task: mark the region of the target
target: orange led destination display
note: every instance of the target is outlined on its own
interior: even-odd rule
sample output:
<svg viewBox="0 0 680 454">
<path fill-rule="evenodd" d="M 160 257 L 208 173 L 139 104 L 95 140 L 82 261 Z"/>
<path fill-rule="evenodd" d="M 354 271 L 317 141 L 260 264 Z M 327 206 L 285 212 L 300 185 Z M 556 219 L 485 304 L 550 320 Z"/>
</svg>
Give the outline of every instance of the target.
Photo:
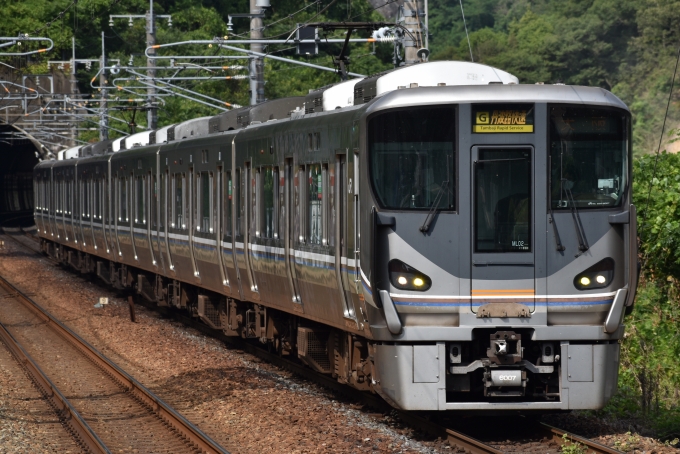
<svg viewBox="0 0 680 454">
<path fill-rule="evenodd" d="M 513 106 L 503 105 L 478 105 L 473 111 L 473 133 L 534 133 L 533 109 L 533 105 L 517 105 Z"/>
</svg>

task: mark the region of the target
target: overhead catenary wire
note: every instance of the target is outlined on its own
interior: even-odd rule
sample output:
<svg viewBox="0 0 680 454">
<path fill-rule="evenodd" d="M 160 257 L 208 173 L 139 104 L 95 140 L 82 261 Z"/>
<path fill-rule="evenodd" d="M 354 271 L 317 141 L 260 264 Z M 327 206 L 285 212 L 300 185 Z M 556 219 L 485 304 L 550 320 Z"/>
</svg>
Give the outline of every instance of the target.
<svg viewBox="0 0 680 454">
<path fill-rule="evenodd" d="M 464 10 L 462 0 L 459 0 L 460 5 L 461 9 L 462 17 L 468 45 L 471 59 L 472 63 L 474 60 L 470 41 L 468 31 L 464 14 Z"/>
</svg>

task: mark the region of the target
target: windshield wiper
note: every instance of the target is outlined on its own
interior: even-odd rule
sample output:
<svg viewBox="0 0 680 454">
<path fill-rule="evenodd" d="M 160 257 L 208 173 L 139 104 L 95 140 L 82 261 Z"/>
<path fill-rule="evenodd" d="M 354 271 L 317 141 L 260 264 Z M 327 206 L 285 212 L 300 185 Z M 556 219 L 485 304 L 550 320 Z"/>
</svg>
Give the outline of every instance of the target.
<svg viewBox="0 0 680 454">
<path fill-rule="evenodd" d="M 570 185 L 564 184 L 564 191 L 566 194 L 571 205 L 571 211 L 576 231 L 579 244 L 579 249 L 582 253 L 589 249 L 580 217 L 579 213 L 574 200 L 573 195 L 571 191 L 571 187 L 574 183 L 562 178 L 562 183 L 570 183 Z"/>
<path fill-rule="evenodd" d="M 428 231 L 435 214 L 438 211 L 438 207 L 442 197 L 447 189 L 450 180 L 443 181 L 437 194 L 435 198 L 432 206 L 423 224 L 418 230 L 424 233 Z"/>
</svg>

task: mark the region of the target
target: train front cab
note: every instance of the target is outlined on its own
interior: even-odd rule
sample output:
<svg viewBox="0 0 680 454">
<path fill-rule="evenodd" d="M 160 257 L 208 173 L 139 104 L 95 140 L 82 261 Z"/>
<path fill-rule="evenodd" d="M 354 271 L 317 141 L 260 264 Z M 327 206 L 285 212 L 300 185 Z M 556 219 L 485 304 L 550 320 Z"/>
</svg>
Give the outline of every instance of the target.
<svg viewBox="0 0 680 454">
<path fill-rule="evenodd" d="M 630 198 L 630 116 L 625 105 L 605 90 L 581 87 L 491 86 L 476 88 L 454 87 L 401 90 L 383 97 L 367 109 L 362 165 L 368 170 L 362 183 L 362 207 L 374 207 L 362 222 L 361 258 L 362 281 L 374 338 L 375 386 L 381 395 L 396 406 L 410 410 L 536 410 L 595 409 L 603 407 L 616 390 L 623 313 L 632 303 L 637 280 L 635 208 Z"/>
</svg>

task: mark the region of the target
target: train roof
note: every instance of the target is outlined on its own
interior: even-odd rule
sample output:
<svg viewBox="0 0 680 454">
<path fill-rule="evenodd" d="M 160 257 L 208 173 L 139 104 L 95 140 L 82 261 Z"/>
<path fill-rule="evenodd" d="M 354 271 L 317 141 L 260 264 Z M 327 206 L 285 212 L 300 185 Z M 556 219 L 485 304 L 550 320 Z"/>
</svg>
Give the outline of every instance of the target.
<svg viewBox="0 0 680 454">
<path fill-rule="evenodd" d="M 602 88 L 581 86 L 563 85 L 512 85 L 490 84 L 492 85 L 428 87 L 407 88 L 389 92 L 375 100 L 367 109 L 367 113 L 374 112 L 385 109 L 413 106 L 422 106 L 442 104 L 477 103 L 534 103 L 539 102 L 550 103 L 583 104 L 615 107 L 630 110 L 616 95 Z"/>
<path fill-rule="evenodd" d="M 150 137 L 151 131 L 143 131 L 131 135 L 124 138 L 125 142 L 125 149 L 130 149 L 137 146 L 144 146 L 150 144 Z"/>
</svg>

